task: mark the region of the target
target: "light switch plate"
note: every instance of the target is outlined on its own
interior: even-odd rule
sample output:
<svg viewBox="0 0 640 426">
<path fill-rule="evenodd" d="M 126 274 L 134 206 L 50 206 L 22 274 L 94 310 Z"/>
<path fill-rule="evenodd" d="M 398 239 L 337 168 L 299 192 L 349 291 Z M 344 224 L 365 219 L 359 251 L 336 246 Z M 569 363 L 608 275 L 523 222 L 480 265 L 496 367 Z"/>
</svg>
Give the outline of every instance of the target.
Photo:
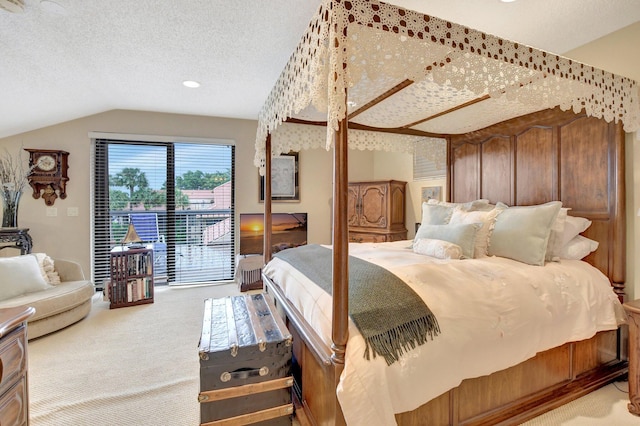
<svg viewBox="0 0 640 426">
<path fill-rule="evenodd" d="M 55 207 L 47 207 L 46 210 L 46 216 L 49 217 L 56 217 L 57 215 L 57 208 Z"/>
</svg>

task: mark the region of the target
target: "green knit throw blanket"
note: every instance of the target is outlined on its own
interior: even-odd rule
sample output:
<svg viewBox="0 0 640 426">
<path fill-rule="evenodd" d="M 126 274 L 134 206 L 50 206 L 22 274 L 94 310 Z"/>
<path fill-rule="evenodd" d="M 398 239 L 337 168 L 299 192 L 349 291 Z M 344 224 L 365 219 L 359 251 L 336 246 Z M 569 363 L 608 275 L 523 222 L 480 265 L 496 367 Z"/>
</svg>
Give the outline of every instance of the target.
<svg viewBox="0 0 640 426">
<path fill-rule="evenodd" d="M 423 344 L 440 333 L 439 325 L 434 315 L 419 296 L 402 280 L 389 271 L 377 265 L 349 255 L 349 314 L 366 341 L 365 359 L 370 359 L 370 354 L 383 356 L 389 366 L 398 360 L 404 352 Z M 290 264 L 328 293 L 332 295 L 332 250 L 318 245 L 307 245 L 278 252 L 274 256 Z"/>
</svg>

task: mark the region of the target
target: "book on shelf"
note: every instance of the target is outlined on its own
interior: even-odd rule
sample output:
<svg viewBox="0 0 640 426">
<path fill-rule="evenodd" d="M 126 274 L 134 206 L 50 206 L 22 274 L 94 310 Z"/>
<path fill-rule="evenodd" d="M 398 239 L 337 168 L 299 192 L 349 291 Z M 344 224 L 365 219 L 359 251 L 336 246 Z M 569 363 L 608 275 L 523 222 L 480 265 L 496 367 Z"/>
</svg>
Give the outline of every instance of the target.
<svg viewBox="0 0 640 426">
<path fill-rule="evenodd" d="M 134 302 L 146 299 L 151 297 L 151 292 L 150 288 L 152 284 L 150 277 L 140 278 L 132 279 L 127 282 L 127 302 Z"/>
<path fill-rule="evenodd" d="M 138 275 L 151 274 L 153 265 L 152 258 L 152 252 L 150 251 L 145 253 L 139 253 L 131 254 L 127 255 L 126 260 L 127 266 L 126 266 L 128 275 Z"/>
</svg>

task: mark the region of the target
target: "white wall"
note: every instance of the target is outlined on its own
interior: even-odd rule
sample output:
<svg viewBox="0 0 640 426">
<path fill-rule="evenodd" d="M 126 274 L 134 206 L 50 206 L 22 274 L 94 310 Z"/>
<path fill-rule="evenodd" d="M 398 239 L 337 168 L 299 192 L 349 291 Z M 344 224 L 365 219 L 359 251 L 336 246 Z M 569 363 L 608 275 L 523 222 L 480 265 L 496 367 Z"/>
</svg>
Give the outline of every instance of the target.
<svg viewBox="0 0 640 426">
<path fill-rule="evenodd" d="M 627 133 L 625 141 L 626 156 L 625 158 L 626 204 L 627 208 L 626 213 L 626 223 L 627 227 L 626 238 L 626 246 L 627 250 L 626 263 L 626 284 L 625 288 L 627 296 L 627 300 L 633 300 L 640 297 L 640 275 L 636 271 L 637 257 L 640 253 L 640 228 L 637 213 L 640 209 L 640 131 L 633 134 Z"/>
<path fill-rule="evenodd" d="M 415 234 L 415 223 L 421 221 L 422 188 L 429 186 L 441 186 L 443 200 L 446 200 L 446 181 L 444 178 L 418 181 L 413 182 L 413 155 L 404 153 L 376 152 L 374 155 L 374 180 L 382 180 L 393 179 L 407 182 L 406 193 L 406 224 L 409 239 L 413 238 Z"/>
<path fill-rule="evenodd" d="M 640 22 L 639 22 L 566 53 L 565 56 L 590 65 L 633 79 L 640 83 L 640 54 L 638 54 L 638 45 L 640 45 Z M 627 134 L 625 147 L 626 179 L 626 186 L 627 196 L 626 200 L 627 216 L 627 255 L 626 264 L 627 268 L 626 287 L 627 299 L 632 300 L 640 296 L 640 274 L 636 273 L 636 266 L 639 262 L 640 251 L 635 248 L 640 246 L 640 217 L 636 216 L 636 212 L 640 209 L 640 136 L 636 134 Z"/>
<path fill-rule="evenodd" d="M 328 151 L 321 149 L 316 149 L 299 152 L 300 203 L 273 203 L 273 212 L 290 212 L 295 211 L 308 213 L 308 235 L 310 243 L 330 244 L 332 240 L 333 176 L 333 151 Z M 348 171 L 350 181 L 373 179 L 373 161 L 371 152 L 367 152 L 350 150 L 348 154 L 349 166 Z M 237 192 L 236 200 L 240 205 L 240 196 Z M 256 194 L 259 189 L 256 185 Z"/>
<path fill-rule="evenodd" d="M 6 138 L 0 140 L 0 148 L 6 147 L 12 152 L 17 152 L 23 148 L 61 149 L 70 152 L 67 191 L 67 199 L 58 198 L 53 207 L 57 208 L 57 217 L 47 216 L 47 209 L 42 199 L 33 199 L 29 192 L 22 196 L 19 208 L 19 226 L 29 228 L 34 243 L 33 252 L 45 252 L 54 257 L 78 261 L 88 276 L 90 269 L 91 214 L 90 209 L 90 132 L 100 132 L 168 136 L 232 139 L 236 141 L 236 155 L 238 160 L 236 194 L 243 194 L 238 199 L 238 211 L 259 209 L 257 188 L 258 172 L 252 165 L 253 148 L 257 123 L 249 120 L 239 120 L 133 111 L 116 110 L 79 119 Z M 66 215 L 69 207 L 77 207 L 80 214 L 76 217 Z"/>
<path fill-rule="evenodd" d="M 91 270 L 90 151 L 90 132 L 204 138 L 234 139 L 236 145 L 235 196 L 237 214 L 247 212 L 263 212 L 264 206 L 259 201 L 259 174 L 253 164 L 254 150 L 257 121 L 135 111 L 115 110 L 9 137 L 0 140 L 0 149 L 6 148 L 12 153 L 20 152 L 24 148 L 59 149 L 69 152 L 69 179 L 66 199 L 57 199 L 53 207 L 57 209 L 57 217 L 47 216 L 47 208 L 42 199 L 33 199 L 28 187 L 19 204 L 19 226 L 28 228 L 34 243 L 33 252 L 46 252 L 53 257 L 74 260 L 80 263 L 88 276 Z M 310 150 L 299 153 L 300 203 L 274 203 L 273 212 L 307 212 L 309 223 L 308 234 L 310 243 L 330 244 L 331 240 L 332 167 L 333 151 Z M 369 152 L 349 151 L 350 162 L 349 173 L 352 179 L 371 179 L 373 175 L 373 154 Z M 78 216 L 67 216 L 67 208 L 78 207 Z M 16 255 L 17 251 L 6 249 L 0 255 Z M 26 161 L 28 157 L 25 151 L 23 157 Z"/>
</svg>

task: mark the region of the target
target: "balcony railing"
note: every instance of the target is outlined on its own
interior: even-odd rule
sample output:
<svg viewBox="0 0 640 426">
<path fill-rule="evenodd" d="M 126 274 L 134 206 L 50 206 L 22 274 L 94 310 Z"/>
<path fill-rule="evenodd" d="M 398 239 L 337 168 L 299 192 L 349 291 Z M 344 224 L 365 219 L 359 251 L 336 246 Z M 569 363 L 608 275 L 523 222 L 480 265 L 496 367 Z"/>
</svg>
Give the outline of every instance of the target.
<svg viewBox="0 0 640 426">
<path fill-rule="evenodd" d="M 127 231 L 131 215 L 153 213 L 157 215 L 158 233 L 161 237 L 158 242 L 146 241 L 144 243 L 154 243 L 155 271 L 154 275 L 157 282 L 183 283 L 217 281 L 232 279 L 235 265 L 234 255 L 233 218 L 232 209 L 219 209 L 215 210 L 178 210 L 173 215 L 161 210 L 132 211 L 128 210 L 111 211 L 111 233 L 113 246 L 122 240 Z"/>
</svg>

